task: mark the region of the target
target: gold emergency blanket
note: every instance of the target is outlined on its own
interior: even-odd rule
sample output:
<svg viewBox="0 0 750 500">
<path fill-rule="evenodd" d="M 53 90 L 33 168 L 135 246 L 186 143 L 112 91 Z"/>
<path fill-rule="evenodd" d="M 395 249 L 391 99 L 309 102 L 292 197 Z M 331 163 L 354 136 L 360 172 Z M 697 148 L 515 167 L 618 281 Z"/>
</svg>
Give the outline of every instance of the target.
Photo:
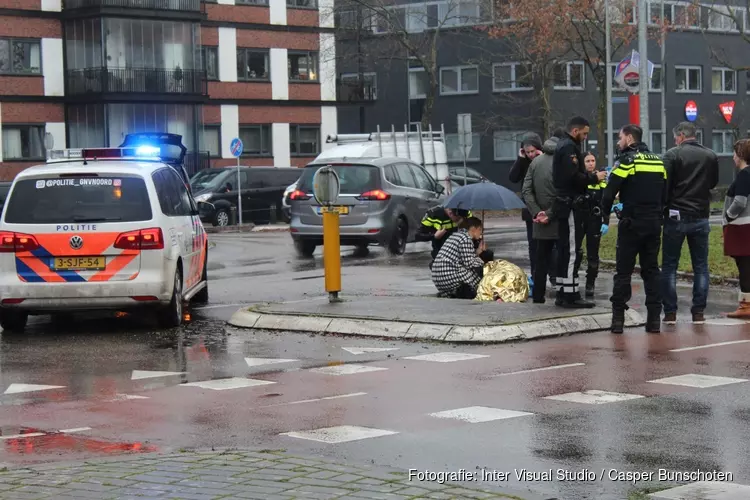
<svg viewBox="0 0 750 500">
<path fill-rule="evenodd" d="M 498 299 L 504 302 L 523 302 L 527 300 L 530 290 L 527 276 L 523 270 L 517 266 L 507 261 L 501 260 L 495 260 L 485 264 L 483 269 L 484 275 L 478 287 L 477 294 L 474 300 L 481 301 L 497 301 Z"/>
</svg>

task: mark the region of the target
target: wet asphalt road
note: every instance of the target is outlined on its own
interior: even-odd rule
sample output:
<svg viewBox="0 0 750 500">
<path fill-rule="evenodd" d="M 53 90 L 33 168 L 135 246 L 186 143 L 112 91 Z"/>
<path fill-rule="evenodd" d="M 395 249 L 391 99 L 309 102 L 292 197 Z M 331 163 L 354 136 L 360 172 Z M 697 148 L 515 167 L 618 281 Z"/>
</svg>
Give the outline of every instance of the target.
<svg viewBox="0 0 750 500">
<path fill-rule="evenodd" d="M 408 469 L 451 471 L 479 467 L 510 473 L 510 477 L 484 486 L 512 489 L 520 497 L 528 490 L 565 499 L 621 499 L 630 490 L 658 482 L 658 470 L 717 470 L 734 473 L 734 482 L 750 483 L 743 436 L 750 419 L 749 377 L 750 326 L 731 324 L 694 325 L 683 322 L 655 337 L 636 329 L 621 336 L 599 333 L 504 346 L 461 346 L 238 330 L 223 323 L 242 304 L 272 300 L 325 300 L 320 256 L 301 260 L 293 254 L 287 233 L 216 235 L 209 255 L 210 305 L 192 311 L 191 323 L 174 331 L 155 333 L 146 319 L 135 317 L 83 317 L 68 325 L 52 325 L 46 317 L 36 318 L 25 335 L 0 335 L 0 466 L 33 461 L 66 460 L 142 450 L 168 451 L 212 447 L 263 447 L 324 456 L 354 463 L 374 463 Z M 343 288 L 347 294 L 433 294 L 426 268 L 429 245 L 412 245 L 406 256 L 392 258 L 375 248 L 365 257 L 344 250 Z M 370 427 L 395 434 L 341 443 L 323 443 L 280 434 L 343 425 Z M 522 265 L 526 246 L 523 228 L 505 228 L 489 232 L 488 241 L 499 253 Z M 476 407 L 531 413 L 477 423 L 437 417 L 432 413 Z M 516 481 L 514 469 L 534 471 L 594 471 L 595 481 Z M 611 391 L 645 397 L 602 404 L 587 404 L 546 398 L 586 390 Z M 720 380 L 689 377 L 679 383 L 733 383 L 703 388 L 651 382 L 658 379 L 693 374 L 742 379 Z M 272 383 L 217 390 L 188 384 L 236 378 Z M 655 472 L 652 482 L 632 483 L 607 479 L 610 470 Z M 732 309 L 735 293 L 712 290 L 712 315 Z M 453 362 L 437 362 L 406 357 L 449 352 L 482 356 Z M 315 369 L 339 369 L 343 364 L 381 369 L 336 376 Z M 463 413 L 480 420 L 505 416 L 476 408 Z M 27 393 L 21 384 L 60 386 Z M 14 440 L 14 434 L 31 431 L 45 435 Z M 604 277 L 599 300 L 605 300 L 611 281 Z M 390 351 L 359 353 L 356 348 L 386 348 Z M 257 358 L 289 360 L 260 366 Z M 643 299 L 637 282 L 633 306 Z"/>
</svg>

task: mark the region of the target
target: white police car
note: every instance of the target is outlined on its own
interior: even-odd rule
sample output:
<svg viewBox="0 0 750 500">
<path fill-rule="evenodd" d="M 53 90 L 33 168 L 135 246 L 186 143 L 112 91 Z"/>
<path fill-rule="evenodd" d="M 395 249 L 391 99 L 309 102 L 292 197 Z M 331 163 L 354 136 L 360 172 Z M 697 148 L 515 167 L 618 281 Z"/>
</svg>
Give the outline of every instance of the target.
<svg viewBox="0 0 750 500">
<path fill-rule="evenodd" d="M 182 324 L 184 301 L 208 301 L 207 274 L 207 236 L 199 218 L 195 203 L 180 175 L 158 155 L 158 151 L 132 148 L 101 148 L 94 149 L 50 151 L 48 163 L 23 170 L 14 180 L 0 219 L 0 325 L 4 330 L 23 331 L 30 314 L 48 314 L 86 310 L 125 310 L 137 308 L 153 308 L 162 326 L 173 327 Z"/>
</svg>

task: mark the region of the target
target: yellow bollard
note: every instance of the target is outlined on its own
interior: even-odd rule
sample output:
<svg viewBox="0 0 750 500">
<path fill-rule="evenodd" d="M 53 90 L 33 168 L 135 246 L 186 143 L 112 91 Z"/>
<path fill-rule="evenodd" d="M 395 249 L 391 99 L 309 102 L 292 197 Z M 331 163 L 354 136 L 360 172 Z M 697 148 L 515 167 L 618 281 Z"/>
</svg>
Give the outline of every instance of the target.
<svg viewBox="0 0 750 500">
<path fill-rule="evenodd" d="M 329 208 L 323 214 L 323 229 L 324 249 L 323 253 L 325 277 L 325 284 L 326 290 L 329 294 L 329 301 L 338 301 L 338 294 L 341 290 L 341 273 L 340 240 L 339 213 L 333 209 Z"/>
</svg>

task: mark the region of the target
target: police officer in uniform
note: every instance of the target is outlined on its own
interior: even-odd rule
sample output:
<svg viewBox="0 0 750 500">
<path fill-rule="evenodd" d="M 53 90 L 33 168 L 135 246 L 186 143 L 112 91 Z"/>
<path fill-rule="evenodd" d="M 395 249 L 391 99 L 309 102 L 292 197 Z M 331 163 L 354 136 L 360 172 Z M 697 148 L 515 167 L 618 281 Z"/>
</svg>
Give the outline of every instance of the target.
<svg viewBox="0 0 750 500">
<path fill-rule="evenodd" d="M 588 135 L 590 127 L 589 123 L 584 117 L 574 117 L 568 123 L 565 137 L 559 141 L 553 157 L 553 178 L 556 194 L 553 213 L 558 221 L 558 267 L 556 275 L 556 283 L 558 287 L 556 305 L 569 308 L 594 308 L 594 303 L 583 300 L 578 287 L 578 272 L 576 261 L 580 262 L 582 241 L 584 236 L 583 219 L 583 208 L 588 205 L 585 194 L 587 186 L 598 183 L 606 178 L 606 172 L 589 173 L 585 169 L 581 147 Z"/>
<path fill-rule="evenodd" d="M 647 319 L 646 332 L 659 333 L 660 329 L 662 304 L 660 288 L 660 272 L 658 258 L 661 240 L 661 232 L 666 195 L 667 172 L 661 158 L 649 151 L 647 145 L 642 142 L 642 128 L 629 123 L 620 130 L 618 146 L 621 152 L 610 175 L 602 200 L 602 212 L 608 225 L 612 204 L 618 193 L 622 207 L 617 215 L 619 219 L 616 262 L 616 271 L 611 299 L 613 313 L 611 331 L 618 334 L 623 332 L 625 311 L 632 294 L 631 279 L 637 257 L 640 257 L 641 274 L 646 294 Z"/>
<path fill-rule="evenodd" d="M 416 235 L 416 241 L 432 241 L 432 250 L 431 254 L 433 262 L 442 246 L 449 236 L 456 231 L 463 220 L 471 216 L 471 212 L 467 210 L 455 209 L 448 209 L 441 206 L 437 206 L 427 211 L 422 220 Z"/>
<path fill-rule="evenodd" d="M 601 210 L 601 206 L 603 191 L 607 185 L 606 179 L 596 184 L 589 185 L 586 192 L 589 204 L 585 207 L 582 215 L 586 245 L 587 264 L 585 294 L 586 298 L 592 298 L 595 294 L 595 284 L 598 274 L 600 260 L 599 253 L 604 220 Z M 593 152 L 586 152 L 584 156 L 584 162 L 587 172 L 596 172 L 596 158 Z M 576 268 L 580 268 L 580 257 L 576 262 Z"/>
</svg>

